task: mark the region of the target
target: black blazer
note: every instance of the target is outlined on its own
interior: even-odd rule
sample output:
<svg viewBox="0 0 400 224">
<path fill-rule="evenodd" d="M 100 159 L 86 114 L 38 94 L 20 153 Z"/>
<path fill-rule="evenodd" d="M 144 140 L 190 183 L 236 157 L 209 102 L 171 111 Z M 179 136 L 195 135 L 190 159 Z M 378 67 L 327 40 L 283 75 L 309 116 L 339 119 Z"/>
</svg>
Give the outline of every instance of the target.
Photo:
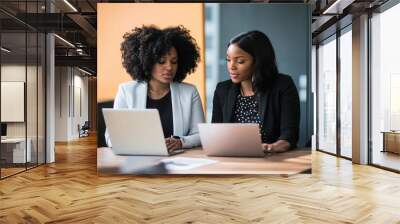
<svg viewBox="0 0 400 224">
<path fill-rule="evenodd" d="M 297 146 L 299 135 L 300 111 L 300 103 L 297 89 L 290 76 L 281 74 L 279 74 L 269 89 L 265 92 L 257 94 L 256 98 L 259 104 L 259 114 L 263 128 L 266 134 L 267 143 L 272 143 L 278 140 L 287 140 L 293 148 Z M 212 123 L 233 123 L 233 112 L 237 96 L 240 92 L 240 84 L 235 84 L 230 80 L 219 82 L 214 93 L 213 104 Z"/>
</svg>

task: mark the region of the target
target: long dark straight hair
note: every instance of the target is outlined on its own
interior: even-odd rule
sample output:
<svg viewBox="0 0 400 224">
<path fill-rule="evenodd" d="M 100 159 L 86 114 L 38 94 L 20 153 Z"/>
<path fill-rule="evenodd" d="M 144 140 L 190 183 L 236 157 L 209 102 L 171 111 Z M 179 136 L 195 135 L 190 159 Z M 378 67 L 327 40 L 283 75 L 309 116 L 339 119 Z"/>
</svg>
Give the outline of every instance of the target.
<svg viewBox="0 0 400 224">
<path fill-rule="evenodd" d="M 253 90 L 256 92 L 264 92 L 268 89 L 275 79 L 279 72 L 277 67 L 275 53 L 272 44 L 267 35 L 260 31 L 254 30 L 245 33 L 241 33 L 231 39 L 228 45 L 228 48 L 231 44 L 235 44 L 248 53 L 253 56 L 254 62 L 254 73 L 252 78 Z"/>
</svg>

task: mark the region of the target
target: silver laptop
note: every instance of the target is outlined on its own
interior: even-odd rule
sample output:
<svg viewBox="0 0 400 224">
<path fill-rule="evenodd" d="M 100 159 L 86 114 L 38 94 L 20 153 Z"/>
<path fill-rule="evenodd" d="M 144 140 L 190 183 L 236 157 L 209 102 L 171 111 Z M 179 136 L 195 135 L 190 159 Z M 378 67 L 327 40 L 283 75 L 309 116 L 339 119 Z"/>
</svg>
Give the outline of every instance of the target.
<svg viewBox="0 0 400 224">
<path fill-rule="evenodd" d="M 200 137 L 203 149 L 206 155 L 211 156 L 240 157 L 264 157 L 264 153 L 262 148 L 262 144 L 258 124 L 245 123 L 247 124 L 239 123 L 203 123 L 199 125 Z"/>
<path fill-rule="evenodd" d="M 107 129 L 112 145 L 112 149 L 115 154 L 122 155 L 145 155 L 168 156 L 183 152 L 183 150 L 176 150 L 172 153 L 169 153 L 166 146 L 158 110 L 154 109 L 119 109 L 103 108 L 103 113 Z"/>
</svg>

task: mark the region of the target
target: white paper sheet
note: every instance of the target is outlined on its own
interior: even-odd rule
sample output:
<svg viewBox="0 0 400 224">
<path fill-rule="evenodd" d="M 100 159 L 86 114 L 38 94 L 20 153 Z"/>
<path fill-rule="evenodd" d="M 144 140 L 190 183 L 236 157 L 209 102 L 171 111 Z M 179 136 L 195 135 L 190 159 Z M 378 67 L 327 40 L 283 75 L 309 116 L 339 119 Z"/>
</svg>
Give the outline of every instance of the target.
<svg viewBox="0 0 400 224">
<path fill-rule="evenodd" d="M 165 164 L 166 169 L 173 171 L 188 170 L 199 167 L 215 163 L 219 162 L 215 160 L 197 158 L 179 157 L 173 157 L 175 158 L 170 158 L 161 160 L 161 162 Z"/>
</svg>

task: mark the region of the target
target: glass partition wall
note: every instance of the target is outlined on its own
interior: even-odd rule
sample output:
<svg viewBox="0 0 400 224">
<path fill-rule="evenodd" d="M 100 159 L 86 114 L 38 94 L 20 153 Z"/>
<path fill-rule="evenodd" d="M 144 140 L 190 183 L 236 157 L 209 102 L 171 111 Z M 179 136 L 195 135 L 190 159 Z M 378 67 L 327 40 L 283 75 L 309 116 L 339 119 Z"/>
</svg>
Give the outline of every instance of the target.
<svg viewBox="0 0 400 224">
<path fill-rule="evenodd" d="M 317 104 L 318 110 L 317 114 L 318 118 L 317 149 L 321 151 L 348 159 L 352 159 L 352 28 L 349 24 L 348 26 L 337 32 L 333 35 L 319 43 L 317 49 L 317 89 Z"/>
<path fill-rule="evenodd" d="M 400 3 L 392 7 L 372 15 L 371 22 L 371 58 L 370 109 L 370 137 L 372 142 L 370 152 L 370 162 L 374 165 L 386 168 L 393 170 L 400 171 L 400 102 L 399 98 L 400 94 L 400 66 L 398 54 L 400 51 L 400 33 L 398 28 L 398 24 L 400 20 Z"/>
<path fill-rule="evenodd" d="M 8 1 L 0 3 L 0 36 L 1 54 L 0 61 L 1 71 L 0 75 L 1 87 L 1 104 L 0 108 L 1 114 L 1 131 L 2 135 L 0 149 L 0 179 L 4 178 L 37 166 L 45 162 L 45 65 L 45 35 L 17 18 L 27 14 L 24 12 L 33 13 L 38 13 L 43 10 L 41 1 L 19 1 L 17 5 L 13 5 Z M 6 11 L 2 6 L 6 6 L 8 3 L 7 7 L 17 7 L 20 12 L 15 15 Z"/>
<path fill-rule="evenodd" d="M 30 142 L 27 146 L 26 125 L 26 108 L 25 104 L 26 86 L 26 32 L 18 32 L 8 33 L 2 32 L 1 37 L 2 54 L 1 59 L 1 121 L 2 125 L 1 154 L 1 177 L 8 176 L 22 171 L 26 169 L 26 160 L 30 155 L 30 150 L 26 150 L 30 148 Z M 31 162 L 28 158 L 27 162 Z"/>
</svg>

